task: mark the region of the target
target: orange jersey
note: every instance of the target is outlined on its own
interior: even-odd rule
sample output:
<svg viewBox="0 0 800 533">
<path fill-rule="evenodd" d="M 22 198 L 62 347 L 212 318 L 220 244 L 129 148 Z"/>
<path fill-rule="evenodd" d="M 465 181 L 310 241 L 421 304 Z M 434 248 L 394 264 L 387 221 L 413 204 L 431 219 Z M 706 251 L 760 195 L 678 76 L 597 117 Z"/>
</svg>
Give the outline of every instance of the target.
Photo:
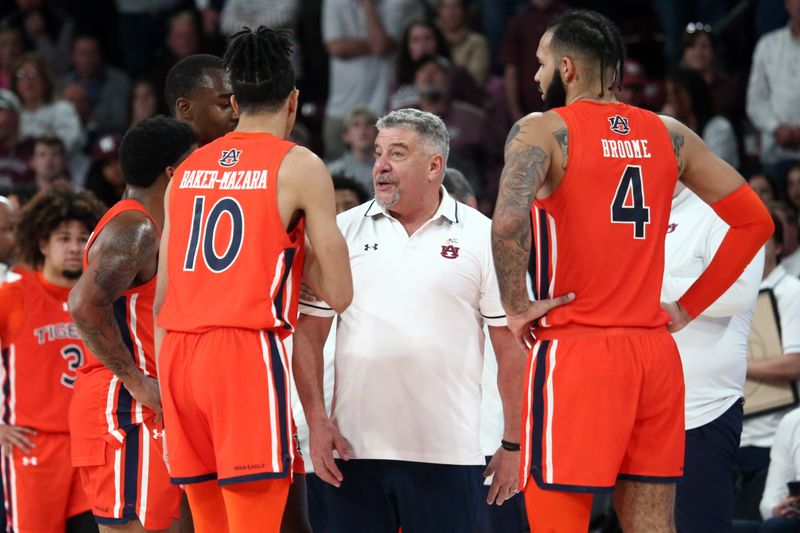
<svg viewBox="0 0 800 533">
<path fill-rule="evenodd" d="M 42 432 L 69 432 L 67 407 L 72 397 L 77 370 L 84 362 L 85 348 L 67 308 L 69 289 L 50 284 L 40 272 L 23 271 L 20 279 L 0 286 L 0 346 L 2 353 L 2 387 L 0 393 L 2 400 L 2 423 L 30 427 Z"/>
<path fill-rule="evenodd" d="M 673 193 L 678 177 L 678 167 L 668 130 L 658 116 L 651 112 L 623 104 L 608 104 L 580 101 L 555 110 L 567 124 L 569 143 L 568 164 L 563 180 L 549 197 L 535 200 L 531 207 L 534 248 L 532 279 L 535 296 L 540 299 L 550 298 L 569 292 L 576 292 L 575 302 L 553 309 L 539 323 L 540 328 L 570 325 L 633 327 L 658 327 L 668 323 L 668 317 L 659 304 L 664 264 L 664 244 Z"/>
<path fill-rule="evenodd" d="M 299 276 L 302 271 L 304 234 L 302 224 L 287 234 L 280 217 L 277 201 L 277 175 L 284 156 L 295 145 L 266 133 L 232 132 L 194 152 L 176 171 L 170 185 L 169 220 L 168 283 L 164 302 L 157 323 L 168 330 L 192 333 L 223 327 L 273 331 L 282 338 L 290 334 L 297 315 Z"/>
<path fill-rule="evenodd" d="M 121 444 L 127 431 L 136 425 L 154 416 L 153 411 L 135 401 L 115 375 L 87 349 L 86 365 L 80 369 L 70 416 L 74 431 L 78 431 L 85 437 L 102 436 L 111 442 Z M 130 351 L 138 368 L 144 375 L 157 378 L 155 362 L 153 305 L 156 277 L 144 284 L 127 290 L 113 304 L 114 317 L 124 343 Z M 84 269 L 89 266 L 88 255 L 91 247 L 104 228 L 114 217 L 126 211 L 139 211 L 151 217 L 141 204 L 134 200 L 126 199 L 117 203 L 101 218 L 87 243 L 84 254 Z M 74 446 L 73 453 L 77 459 L 83 454 L 79 446 Z"/>
</svg>

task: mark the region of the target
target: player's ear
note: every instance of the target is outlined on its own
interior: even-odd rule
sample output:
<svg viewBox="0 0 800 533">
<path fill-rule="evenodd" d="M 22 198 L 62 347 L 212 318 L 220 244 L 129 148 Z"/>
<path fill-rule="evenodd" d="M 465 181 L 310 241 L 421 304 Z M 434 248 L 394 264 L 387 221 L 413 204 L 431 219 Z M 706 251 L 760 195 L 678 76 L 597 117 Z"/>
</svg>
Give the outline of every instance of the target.
<svg viewBox="0 0 800 533">
<path fill-rule="evenodd" d="M 288 111 L 290 115 L 296 114 L 298 108 L 299 94 L 299 89 L 293 89 L 288 98 Z"/>
<path fill-rule="evenodd" d="M 232 108 L 233 114 L 237 115 L 235 116 L 240 116 L 240 111 L 239 104 L 238 100 L 235 95 L 231 95 L 230 98 L 230 103 Z"/>
<path fill-rule="evenodd" d="M 175 105 L 177 117 L 187 121 L 193 120 L 193 114 L 192 103 L 188 98 L 179 97 L 177 100 Z"/>
<path fill-rule="evenodd" d="M 562 79 L 565 83 L 569 83 L 575 79 L 577 73 L 575 61 L 571 57 L 567 56 L 563 56 L 561 60 L 559 65 L 558 72 Z"/>
</svg>

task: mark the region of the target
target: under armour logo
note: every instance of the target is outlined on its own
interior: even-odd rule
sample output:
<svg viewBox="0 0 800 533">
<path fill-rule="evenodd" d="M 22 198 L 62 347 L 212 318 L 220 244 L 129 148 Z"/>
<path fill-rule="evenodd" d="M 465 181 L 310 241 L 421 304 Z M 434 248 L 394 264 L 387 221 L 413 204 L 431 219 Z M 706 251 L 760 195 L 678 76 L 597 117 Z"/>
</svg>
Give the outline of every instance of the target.
<svg viewBox="0 0 800 533">
<path fill-rule="evenodd" d="M 155 440 L 159 439 L 157 438 L 162 438 L 163 440 L 164 434 L 164 430 L 160 431 L 160 432 L 156 429 L 152 429 L 152 438 Z"/>
<path fill-rule="evenodd" d="M 38 460 L 36 456 L 32 456 L 34 457 L 23 457 L 22 460 L 22 465 L 26 467 L 29 466 L 37 466 L 38 464 Z"/>
<path fill-rule="evenodd" d="M 64 312 L 68 312 L 69 311 L 67 302 L 63 302 L 62 304 L 62 308 Z"/>
<path fill-rule="evenodd" d="M 375 243 L 371 245 L 369 244 L 364 244 L 364 251 L 368 251 L 371 249 L 370 248 L 374 251 L 378 249 L 378 243 Z"/>
</svg>

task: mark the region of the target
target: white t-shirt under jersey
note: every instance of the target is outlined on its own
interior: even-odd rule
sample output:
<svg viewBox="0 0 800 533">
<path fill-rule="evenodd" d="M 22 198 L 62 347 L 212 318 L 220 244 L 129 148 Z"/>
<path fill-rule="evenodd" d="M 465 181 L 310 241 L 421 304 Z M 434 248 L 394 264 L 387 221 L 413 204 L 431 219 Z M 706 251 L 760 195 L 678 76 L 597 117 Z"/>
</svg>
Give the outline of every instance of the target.
<svg viewBox="0 0 800 533">
<path fill-rule="evenodd" d="M 332 418 L 345 438 L 351 443 L 354 458 L 399 460 L 456 465 L 482 465 L 485 461 L 480 445 L 481 378 L 483 370 L 484 325 L 505 327 L 506 321 L 501 304 L 491 253 L 490 220 L 479 212 L 452 199 L 442 188 L 442 199 L 436 214 L 410 237 L 401 224 L 373 200 L 339 215 L 337 221 L 348 244 L 353 275 L 354 295 L 351 305 L 338 317 L 334 363 L 335 377 Z M 301 302 L 300 312 L 317 316 L 333 316 L 316 301 L 313 307 Z"/>
<path fill-rule="evenodd" d="M 720 416 L 743 395 L 749 332 L 754 307 L 764 266 L 764 253 L 762 249 L 735 283 L 714 303 L 686 327 L 674 335 L 683 363 L 686 394 L 686 430 L 706 425 Z M 673 199 L 669 227 L 665 244 L 665 270 L 661 301 L 677 301 L 706 268 L 713 258 L 729 227 L 715 212 L 688 188 Z"/>
</svg>

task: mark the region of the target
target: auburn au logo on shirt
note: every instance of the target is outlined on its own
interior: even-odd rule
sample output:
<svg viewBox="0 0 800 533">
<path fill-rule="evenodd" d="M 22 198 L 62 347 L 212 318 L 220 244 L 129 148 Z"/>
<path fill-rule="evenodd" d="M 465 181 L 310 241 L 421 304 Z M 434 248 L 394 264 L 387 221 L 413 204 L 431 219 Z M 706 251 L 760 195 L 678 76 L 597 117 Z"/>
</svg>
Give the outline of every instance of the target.
<svg viewBox="0 0 800 533">
<path fill-rule="evenodd" d="M 242 151 L 235 148 L 228 150 L 222 150 L 221 156 L 219 160 L 219 164 L 224 167 L 231 167 L 237 164 L 241 155 Z"/>
<path fill-rule="evenodd" d="M 620 115 L 615 115 L 608 118 L 610 125 L 610 130 L 615 133 L 623 135 L 627 135 L 630 131 L 628 120 L 627 118 Z"/>
</svg>

